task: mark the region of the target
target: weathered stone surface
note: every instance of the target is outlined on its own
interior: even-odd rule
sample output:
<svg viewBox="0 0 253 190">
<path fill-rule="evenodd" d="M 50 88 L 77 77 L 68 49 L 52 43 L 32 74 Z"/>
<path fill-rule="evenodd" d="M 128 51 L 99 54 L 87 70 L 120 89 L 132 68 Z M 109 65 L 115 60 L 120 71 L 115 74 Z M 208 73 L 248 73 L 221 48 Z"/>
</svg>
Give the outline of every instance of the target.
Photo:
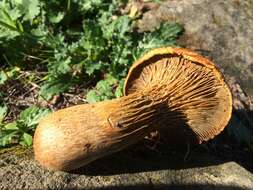
<svg viewBox="0 0 253 190">
<path fill-rule="evenodd" d="M 183 24 L 185 29 L 185 33 L 179 42 L 182 46 L 193 49 L 210 58 L 221 67 L 224 73 L 234 77 L 238 80 L 243 89 L 249 96 L 253 97 L 253 90 L 252 86 L 253 80 L 253 13 L 253 0 L 231 0 L 227 1 L 219 0 L 168 0 L 169 1 L 162 2 L 160 6 L 145 13 L 139 22 L 138 25 L 141 31 L 150 30 L 159 25 L 163 21 L 177 21 Z"/>
<path fill-rule="evenodd" d="M 24 153 L 18 154 L 12 151 L 0 154 L 0 189 L 80 189 L 169 189 L 173 189 L 177 190 L 181 189 L 200 190 L 204 189 L 227 190 L 233 189 L 244 190 L 253 190 L 253 175 L 245 169 L 234 162 L 222 162 L 218 159 L 209 155 L 202 154 L 194 155 L 190 155 L 189 160 L 185 162 L 182 157 L 163 155 L 164 156 L 154 155 L 145 156 L 136 155 L 128 150 L 97 161 L 78 171 L 70 173 L 49 171 L 37 165 L 33 158 L 33 154 L 31 150 L 26 150 Z"/>
</svg>

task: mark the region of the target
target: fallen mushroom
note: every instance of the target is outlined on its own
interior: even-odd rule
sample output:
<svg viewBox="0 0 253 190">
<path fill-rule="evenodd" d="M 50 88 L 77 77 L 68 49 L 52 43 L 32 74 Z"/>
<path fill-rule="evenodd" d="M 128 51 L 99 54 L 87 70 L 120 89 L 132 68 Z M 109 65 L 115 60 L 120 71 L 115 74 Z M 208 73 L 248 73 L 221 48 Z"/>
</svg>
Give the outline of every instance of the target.
<svg viewBox="0 0 253 190">
<path fill-rule="evenodd" d="M 231 116 L 232 108 L 232 100 L 230 91 L 224 80 L 222 75 L 212 62 L 191 51 L 180 48 L 159 48 L 150 51 L 142 57 L 131 67 L 126 80 L 124 90 L 125 96 L 121 98 L 92 104 L 79 105 L 63 109 L 50 114 L 41 120 L 35 132 L 34 141 L 34 148 L 35 158 L 41 165 L 54 170 L 64 170 L 66 171 L 76 169 L 104 156 L 121 150 L 128 146 L 137 142 L 154 130 L 165 130 L 173 134 L 176 130 L 181 141 L 186 140 L 183 135 L 191 134 L 199 143 L 209 140 L 222 131 L 227 124 Z"/>
</svg>

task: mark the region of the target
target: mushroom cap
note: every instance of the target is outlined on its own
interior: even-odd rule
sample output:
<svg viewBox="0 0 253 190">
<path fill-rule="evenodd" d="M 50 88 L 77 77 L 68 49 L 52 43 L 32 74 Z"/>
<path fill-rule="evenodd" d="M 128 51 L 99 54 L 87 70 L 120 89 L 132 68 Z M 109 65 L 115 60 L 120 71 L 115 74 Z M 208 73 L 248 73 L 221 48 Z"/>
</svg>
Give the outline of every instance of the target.
<svg viewBox="0 0 253 190">
<path fill-rule="evenodd" d="M 177 141 L 184 141 L 187 139 L 199 143 L 211 139 L 222 131 L 228 123 L 232 112 L 232 96 L 223 76 L 214 63 L 192 51 L 181 48 L 166 47 L 154 49 L 145 54 L 131 66 L 125 82 L 124 93 L 126 95 L 152 87 L 166 84 L 166 91 L 169 97 L 168 106 L 174 119 L 171 121 L 163 122 L 159 128 L 166 129 L 161 132 L 165 131 L 168 135 Z"/>
</svg>

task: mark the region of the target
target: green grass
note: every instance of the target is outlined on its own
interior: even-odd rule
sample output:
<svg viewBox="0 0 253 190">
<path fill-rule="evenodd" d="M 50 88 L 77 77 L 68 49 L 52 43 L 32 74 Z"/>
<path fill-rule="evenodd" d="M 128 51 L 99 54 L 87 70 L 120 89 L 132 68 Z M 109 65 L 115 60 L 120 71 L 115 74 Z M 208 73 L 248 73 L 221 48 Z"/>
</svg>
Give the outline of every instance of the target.
<svg viewBox="0 0 253 190">
<path fill-rule="evenodd" d="M 26 0 L 19 1 L 13 0 L 2 0 L 0 4 L 0 60 L 1 64 L 0 79 L 0 147 L 10 146 L 15 144 L 32 145 L 32 136 L 39 119 L 57 107 L 51 106 L 42 106 L 40 102 L 45 101 L 49 102 L 58 95 L 65 93 L 72 93 L 72 89 L 85 88 L 90 89 L 84 99 L 88 102 L 95 102 L 122 96 L 122 87 L 124 83 L 124 79 L 130 66 L 143 52 L 156 47 L 176 45 L 176 40 L 183 30 L 182 26 L 177 23 L 165 23 L 152 32 L 140 33 L 136 32 L 135 19 L 125 15 L 120 15 L 120 8 L 124 7 L 125 2 L 113 0 L 86 0 L 74 1 L 68 0 L 64 1 Z M 35 99 L 26 106 L 19 106 L 15 113 L 13 103 L 20 96 L 24 94 Z"/>
</svg>

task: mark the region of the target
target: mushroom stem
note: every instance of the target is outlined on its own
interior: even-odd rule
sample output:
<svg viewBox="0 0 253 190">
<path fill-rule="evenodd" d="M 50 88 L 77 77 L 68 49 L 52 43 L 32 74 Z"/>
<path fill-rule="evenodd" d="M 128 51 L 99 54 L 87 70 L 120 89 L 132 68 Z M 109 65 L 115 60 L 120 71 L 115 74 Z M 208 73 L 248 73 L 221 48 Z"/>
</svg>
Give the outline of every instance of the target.
<svg viewBox="0 0 253 190">
<path fill-rule="evenodd" d="M 94 160 L 122 149 L 140 140 L 154 129 L 155 124 L 162 122 L 161 116 L 163 112 L 169 116 L 167 99 L 161 99 L 157 97 L 157 89 L 153 88 L 142 92 L 137 92 L 118 99 L 90 104 L 79 105 L 57 111 L 49 115 L 42 120 L 36 130 L 34 138 L 34 146 L 35 158 L 42 165 L 54 170 L 72 170 L 80 167 Z M 167 116 L 165 120 L 170 120 Z"/>
</svg>

